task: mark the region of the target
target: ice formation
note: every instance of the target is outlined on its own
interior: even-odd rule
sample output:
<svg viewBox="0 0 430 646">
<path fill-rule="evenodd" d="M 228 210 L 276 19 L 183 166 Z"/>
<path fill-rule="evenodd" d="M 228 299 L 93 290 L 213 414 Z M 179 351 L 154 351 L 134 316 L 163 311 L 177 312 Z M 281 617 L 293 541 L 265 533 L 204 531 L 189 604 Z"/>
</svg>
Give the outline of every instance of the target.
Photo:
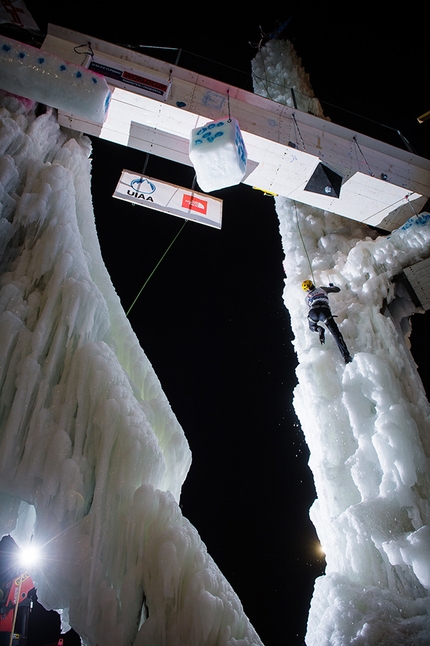
<svg viewBox="0 0 430 646">
<path fill-rule="evenodd" d="M 83 67 L 67 62 L 52 54 L 1 35 L 0 40 L 0 88 L 31 100 L 39 102 L 100 124 L 104 122 L 107 114 L 111 93 L 104 77 Z"/>
<path fill-rule="evenodd" d="M 10 533 L 21 546 L 31 538 L 43 547 L 44 557 L 39 571 L 33 572 L 40 602 L 48 608 L 64 609 L 64 615 L 89 646 L 153 646 L 157 644 L 261 646 L 261 642 L 246 616 L 238 598 L 209 555 L 195 528 L 183 517 L 177 501 L 191 461 L 188 443 L 153 371 L 130 326 L 104 266 L 95 228 L 90 189 L 90 143 L 88 138 L 61 130 L 53 113 L 2 93 L 0 108 L 0 450 L 0 535 Z"/>
<path fill-rule="evenodd" d="M 0 477 L 0 534 L 11 533 L 21 545 L 31 536 L 44 545 L 46 560 L 36 578 L 39 598 L 47 607 L 66 609 L 71 624 L 89 646 L 176 644 L 226 646 L 262 646 L 244 613 L 239 600 L 208 554 L 195 528 L 182 515 L 177 501 L 190 464 L 189 446 L 153 370 L 128 323 L 101 258 L 91 207 L 89 139 L 61 131 L 52 112 L 36 113 L 34 104 L 2 95 L 0 111 L 0 443 L 2 466 Z M 418 214 L 389 236 L 380 236 L 364 225 L 280 198 L 275 199 L 285 256 L 286 285 L 284 299 L 291 317 L 299 363 L 294 401 L 310 451 L 310 461 L 318 496 L 310 513 L 326 553 L 327 572 L 316 581 L 308 622 L 307 646 L 426 645 L 430 642 L 430 467 L 430 407 L 405 338 L 402 318 L 414 309 L 399 307 L 394 279 L 407 266 L 430 255 L 430 215 Z M 254 76 L 262 81 L 256 91 L 283 102 L 291 101 L 291 86 L 304 97 L 312 94 L 290 45 L 270 40 L 253 62 Z M 332 338 L 323 347 L 308 329 L 301 281 L 310 277 L 318 284 L 336 283 L 342 290 L 330 300 L 354 361 L 345 367 Z M 319 114 L 318 103 L 313 102 L 299 107 Z"/>
<path fill-rule="evenodd" d="M 198 183 L 203 191 L 208 192 L 238 184 L 243 180 L 246 171 L 247 157 L 246 149 L 238 122 L 235 118 L 226 117 L 206 124 L 192 130 L 190 138 L 189 155 L 195 169 Z"/>
<path fill-rule="evenodd" d="M 321 118 L 325 117 L 319 101 L 314 95 L 310 82 L 309 76 L 302 66 L 301 60 L 292 44 L 288 41 L 274 38 L 268 41 L 255 57 L 252 62 L 252 69 L 254 92 L 260 95 L 293 108 L 297 107 L 300 111 L 312 113 Z"/>
<path fill-rule="evenodd" d="M 430 639 L 430 406 L 402 329 L 400 317 L 410 315 L 415 308 L 396 308 L 395 278 L 406 267 L 430 255 L 430 217 L 428 213 L 417 214 L 391 235 L 381 236 L 359 223 L 278 197 L 276 203 L 285 258 L 286 284 L 283 298 L 290 313 L 299 363 L 294 403 L 310 452 L 310 466 L 314 476 L 317 498 L 311 510 L 311 516 L 326 554 L 326 574 L 316 580 L 309 616 L 306 640 L 307 646 L 376 645 L 380 646 L 427 645 Z M 309 277 L 320 286 L 331 282 L 340 287 L 342 292 L 331 296 L 332 309 L 354 360 L 346 367 L 332 338 L 321 347 L 317 335 L 309 332 L 301 282 Z M 278 100 L 286 102 L 296 79 L 300 80 L 300 92 L 312 95 L 305 75 L 282 67 L 282 58 L 273 55 L 289 47 L 280 41 L 270 41 L 253 62 L 254 75 L 265 81 L 257 87 L 258 93 L 265 94 L 265 87 L 279 87 L 279 77 L 287 90 Z"/>
</svg>

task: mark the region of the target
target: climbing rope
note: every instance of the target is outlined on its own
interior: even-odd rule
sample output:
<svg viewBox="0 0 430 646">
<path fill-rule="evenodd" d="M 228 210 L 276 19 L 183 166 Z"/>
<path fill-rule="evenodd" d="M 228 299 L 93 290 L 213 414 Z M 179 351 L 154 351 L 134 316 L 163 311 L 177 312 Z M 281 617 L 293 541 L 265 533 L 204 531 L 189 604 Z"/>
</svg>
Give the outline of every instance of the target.
<svg viewBox="0 0 430 646">
<path fill-rule="evenodd" d="M 356 137 L 354 135 L 353 140 L 362 156 L 368 168 L 369 174 L 370 176 L 374 177 L 374 173 L 372 172 L 369 164 L 366 158 L 359 145 Z"/>
<path fill-rule="evenodd" d="M 150 274 L 142 286 L 140 290 L 131 305 L 125 315 L 128 316 L 132 308 L 136 302 L 152 276 L 161 263 L 176 240 L 179 236 L 186 224 L 187 224 L 188 220 L 185 220 L 182 225 L 180 229 L 175 236 L 171 242 Z"/>
<path fill-rule="evenodd" d="M 418 215 L 414 207 L 409 198 L 411 194 L 407 194 L 406 196 L 405 194 L 405 198 L 408 204 L 411 208 L 415 216 L 417 216 Z"/>
<path fill-rule="evenodd" d="M 257 77 L 257 75 L 253 74 L 252 76 L 258 80 L 262 80 L 264 88 L 269 99 L 272 100 L 269 90 L 267 72 L 264 58 L 263 54 L 259 49 L 259 52 L 263 68 L 264 78 L 264 80 Z"/>
<path fill-rule="evenodd" d="M 128 316 L 132 308 L 136 302 L 149 281 L 157 269 L 180 234 L 189 220 L 185 220 L 182 225 L 180 229 L 175 236 L 148 277 L 142 286 L 140 290 L 125 315 Z M 148 164 L 149 158 L 149 154 L 147 153 L 143 167 L 142 172 L 142 176 L 145 172 Z M 192 183 L 191 191 L 194 191 L 197 179 L 195 174 Z"/>
<path fill-rule="evenodd" d="M 302 143 L 303 148 L 304 152 L 306 150 L 305 143 L 300 131 L 295 114 L 294 112 L 292 115 L 292 117 L 298 134 Z"/>
<path fill-rule="evenodd" d="M 145 175 L 147 166 L 148 164 L 149 158 L 150 156 L 148 152 L 146 155 L 144 164 L 142 170 L 141 175 Z"/>
<path fill-rule="evenodd" d="M 295 200 L 294 202 L 295 212 L 296 218 L 296 222 L 299 233 L 302 243 L 308 262 L 312 279 L 312 281 L 315 285 L 315 280 L 312 267 L 310 258 L 308 253 L 306 247 L 302 233 L 300 228 L 297 210 L 297 206 Z"/>
<path fill-rule="evenodd" d="M 82 64 L 84 66 L 86 62 L 88 57 L 94 58 L 94 52 L 90 41 L 87 41 L 89 42 L 81 45 L 78 45 L 73 48 L 75 52 L 76 53 L 80 55 L 84 56 L 84 58 Z"/>
</svg>

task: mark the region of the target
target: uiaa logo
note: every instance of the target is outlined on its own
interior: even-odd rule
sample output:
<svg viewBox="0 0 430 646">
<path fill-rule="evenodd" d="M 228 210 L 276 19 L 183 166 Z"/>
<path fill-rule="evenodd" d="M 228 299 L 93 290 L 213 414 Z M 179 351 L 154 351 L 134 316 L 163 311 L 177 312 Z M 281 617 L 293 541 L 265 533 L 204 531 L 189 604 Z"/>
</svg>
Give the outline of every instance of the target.
<svg viewBox="0 0 430 646">
<path fill-rule="evenodd" d="M 156 185 L 149 180 L 145 178 L 136 178 L 129 183 L 131 188 L 127 190 L 127 194 L 138 199 L 149 201 L 153 201 L 151 196 L 156 190 Z"/>
</svg>

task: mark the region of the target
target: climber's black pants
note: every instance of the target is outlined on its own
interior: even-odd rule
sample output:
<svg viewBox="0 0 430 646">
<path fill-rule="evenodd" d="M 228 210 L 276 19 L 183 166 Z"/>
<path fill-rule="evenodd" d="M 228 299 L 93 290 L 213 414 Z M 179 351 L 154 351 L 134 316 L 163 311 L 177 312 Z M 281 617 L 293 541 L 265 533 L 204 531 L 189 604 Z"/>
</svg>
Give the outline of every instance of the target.
<svg viewBox="0 0 430 646">
<path fill-rule="evenodd" d="M 322 326 L 317 326 L 319 322 L 323 322 L 334 338 L 343 357 L 348 356 L 349 352 L 345 342 L 341 333 L 332 315 L 329 307 L 325 306 L 315 307 L 309 310 L 308 317 L 310 330 L 318 333 Z"/>
</svg>

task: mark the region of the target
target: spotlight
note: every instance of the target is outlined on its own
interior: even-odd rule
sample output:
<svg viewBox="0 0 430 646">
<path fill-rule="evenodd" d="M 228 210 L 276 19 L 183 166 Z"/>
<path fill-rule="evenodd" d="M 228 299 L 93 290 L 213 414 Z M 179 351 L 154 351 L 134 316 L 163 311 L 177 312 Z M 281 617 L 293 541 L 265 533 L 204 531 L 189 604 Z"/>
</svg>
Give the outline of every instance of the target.
<svg viewBox="0 0 430 646">
<path fill-rule="evenodd" d="M 41 558 L 41 552 L 37 545 L 31 543 L 21 549 L 19 556 L 19 562 L 22 568 L 29 568 L 33 566 L 39 562 Z"/>
<path fill-rule="evenodd" d="M 428 111 L 417 118 L 417 119 L 420 124 L 427 120 L 428 119 L 430 119 L 430 111 Z"/>
<path fill-rule="evenodd" d="M 324 558 L 326 553 L 325 549 L 324 548 L 321 544 L 319 544 L 316 549 L 317 554 L 319 558 Z"/>
</svg>

